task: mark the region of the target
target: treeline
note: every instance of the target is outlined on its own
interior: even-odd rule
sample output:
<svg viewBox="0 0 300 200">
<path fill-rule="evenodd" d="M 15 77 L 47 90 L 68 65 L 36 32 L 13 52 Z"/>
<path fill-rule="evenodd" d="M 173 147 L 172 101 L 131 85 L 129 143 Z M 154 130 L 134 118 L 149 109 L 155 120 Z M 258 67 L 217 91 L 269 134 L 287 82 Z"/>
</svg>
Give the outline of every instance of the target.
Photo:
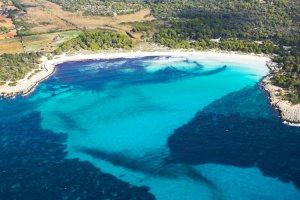
<svg viewBox="0 0 300 200">
<path fill-rule="evenodd" d="M 13 5 L 20 10 L 21 10 L 25 12 L 26 12 L 26 7 L 22 4 L 20 0 L 12 0 Z"/>
<path fill-rule="evenodd" d="M 140 38 L 141 39 L 145 39 L 145 41 L 151 41 L 152 43 L 152 38 L 153 34 L 155 31 L 157 25 L 157 21 L 143 21 L 139 22 L 134 22 L 126 23 L 132 26 L 131 32 L 134 33 L 141 33 Z"/>
<path fill-rule="evenodd" d="M 21 53 L 19 54 L 4 54 L 0 55 L 0 84 L 3 84 L 8 81 L 14 82 L 18 80 L 22 79 L 30 72 L 34 69 L 38 69 L 39 60 L 41 56 L 41 53 Z"/>
<path fill-rule="evenodd" d="M 61 44 L 54 52 L 56 54 L 61 54 L 59 53 L 75 50 L 89 50 L 93 51 L 109 49 L 116 48 L 121 48 L 128 49 L 132 48 L 135 44 L 134 41 L 130 38 L 124 33 L 120 33 L 109 31 L 93 31 L 89 32 L 85 32 L 74 38 Z"/>
<path fill-rule="evenodd" d="M 282 53 L 281 55 L 274 57 L 273 61 L 277 63 L 278 63 L 279 69 L 280 69 L 278 73 L 276 73 L 273 79 L 274 83 L 279 86 L 286 89 L 287 93 L 282 94 L 286 99 L 295 104 L 300 103 L 300 55 L 299 48 L 294 48 L 294 49 Z"/>
<path fill-rule="evenodd" d="M 299 9 L 300 3 L 296 0 L 271 0 L 265 1 L 253 0 L 249 1 L 231 0 L 181 0 L 164 0 L 151 4 L 152 12 L 156 17 L 165 21 L 166 27 L 174 29 L 182 34 L 187 38 L 191 39 L 207 37 L 212 38 L 235 38 L 257 40 L 264 40 L 268 39 L 274 41 L 291 45 L 296 43 L 299 38 L 299 25 L 298 20 L 300 16 Z"/>
<path fill-rule="evenodd" d="M 160 44 L 161 44 L 170 48 L 187 48 L 185 49 L 191 48 L 199 50 L 206 50 L 216 48 L 223 50 L 240 51 L 244 52 L 263 53 L 269 54 L 270 53 L 279 53 L 281 49 L 270 40 L 266 40 L 262 42 L 258 42 L 249 40 L 235 39 L 223 39 L 221 38 L 217 40 L 209 39 L 207 36 L 203 39 L 200 38 L 196 40 L 187 40 L 184 35 L 182 35 L 174 30 L 170 29 L 162 31 L 155 35 L 155 41 Z"/>
<path fill-rule="evenodd" d="M 34 27 L 34 24 L 31 24 L 26 22 L 21 18 L 20 17 L 22 14 L 22 12 L 27 12 L 26 8 L 22 3 L 20 0 L 13 0 L 12 2 L 13 6 L 17 7 L 19 9 L 15 10 L 9 10 L 9 16 L 7 17 L 11 18 L 15 26 L 17 31 L 17 35 L 21 36 L 22 35 L 26 35 L 26 33 L 30 28 Z"/>
<path fill-rule="evenodd" d="M 65 10 L 73 12 L 79 11 L 83 12 L 84 15 L 90 15 L 95 16 L 99 15 L 106 16 L 114 16 L 116 13 L 117 15 L 128 14 L 133 13 L 143 8 L 145 4 L 141 1 L 137 0 L 124 0 L 126 1 L 118 0 L 107 0 L 103 1 L 95 0 L 47 0 L 54 3 L 55 3 L 59 5 Z"/>
<path fill-rule="evenodd" d="M 63 52 L 66 52 L 74 50 L 89 50 L 94 51 L 103 49 L 122 48 L 128 49 L 134 47 L 134 41 L 125 34 L 109 31 L 93 31 L 89 32 L 85 32 L 77 37 L 65 42 L 58 47 L 54 52 L 55 54 L 59 54 Z M 42 53 L 38 52 L 34 52 L 30 53 L 10 54 L 4 54 L 0 55 L 0 85 L 4 84 L 9 80 L 11 85 L 15 85 L 15 81 L 22 79 L 30 72 L 35 69 L 39 71 L 38 66 Z"/>
<path fill-rule="evenodd" d="M 131 31 L 134 32 L 148 32 L 153 30 L 153 29 L 150 25 L 140 24 L 135 24 L 132 29 Z"/>
<path fill-rule="evenodd" d="M 9 28 L 2 26 L 0 26 L 0 34 L 4 34 L 9 32 Z"/>
</svg>

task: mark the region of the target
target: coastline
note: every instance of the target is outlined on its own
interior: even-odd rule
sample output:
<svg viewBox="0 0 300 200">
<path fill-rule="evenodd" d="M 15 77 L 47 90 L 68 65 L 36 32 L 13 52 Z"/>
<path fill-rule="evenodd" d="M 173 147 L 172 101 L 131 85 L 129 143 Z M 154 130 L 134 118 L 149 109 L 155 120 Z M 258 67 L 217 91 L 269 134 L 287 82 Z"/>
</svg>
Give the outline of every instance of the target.
<svg viewBox="0 0 300 200">
<path fill-rule="evenodd" d="M 55 73 L 56 66 L 63 63 L 75 61 L 96 60 L 123 58 L 136 58 L 148 56 L 174 56 L 178 57 L 183 56 L 197 56 L 197 58 L 210 57 L 216 60 L 229 61 L 239 63 L 264 63 L 270 70 L 270 74 L 262 79 L 261 83 L 265 91 L 269 94 L 270 100 L 270 104 L 278 109 L 284 123 L 291 125 L 300 126 L 300 105 L 291 105 L 288 101 L 282 100 L 278 94 L 284 90 L 276 86 L 272 85 L 271 80 L 270 80 L 275 70 L 275 69 L 270 62 L 270 58 L 265 55 L 243 54 L 236 52 L 211 51 L 173 50 L 156 50 L 154 51 L 133 51 L 123 52 L 119 51 L 113 52 L 108 52 L 89 54 L 79 54 L 69 55 L 63 54 L 55 57 L 51 60 L 48 60 L 45 56 L 41 58 L 42 63 L 40 65 L 41 71 L 35 74 L 29 74 L 23 79 L 18 81 L 16 86 L 10 86 L 7 84 L 0 86 L 0 97 L 8 98 L 20 95 L 24 96 L 30 94 L 36 87 L 41 82 L 45 80 L 53 74 Z"/>
<path fill-rule="evenodd" d="M 285 93 L 284 89 L 273 84 L 271 80 L 278 70 L 277 68 L 277 64 L 275 63 L 269 62 L 266 64 L 270 71 L 270 73 L 265 77 L 260 82 L 263 88 L 267 93 L 269 96 L 269 101 L 270 105 L 278 109 L 280 117 L 284 124 L 288 124 L 287 125 L 300 127 L 300 104 L 292 105 L 289 101 L 282 99 L 281 93 Z"/>
<path fill-rule="evenodd" d="M 285 124 L 292 126 L 296 126 L 300 127 L 300 104 L 292 105 L 289 101 L 285 100 L 283 100 L 280 94 L 285 92 L 284 91 L 283 89 L 277 86 L 273 85 L 271 80 L 273 76 L 273 73 L 271 73 L 262 80 L 261 83 L 264 89 L 269 95 L 269 101 L 271 105 L 272 106 L 278 109 L 281 118 Z"/>
<path fill-rule="evenodd" d="M 14 97 L 18 95 L 27 95 L 36 88 L 39 83 L 45 80 L 54 73 L 57 65 L 67 62 L 91 60 L 97 60 L 121 58 L 133 58 L 157 56 L 174 56 L 178 57 L 183 56 L 197 56 L 197 58 L 210 57 L 216 60 L 229 61 L 233 61 L 237 63 L 246 63 L 245 60 L 255 62 L 265 62 L 270 59 L 265 56 L 250 54 L 242 54 L 235 52 L 209 51 L 200 51 L 168 50 L 162 50 L 161 49 L 154 51 L 134 51 L 122 52 L 118 51 L 114 52 L 108 52 L 89 54 L 78 53 L 73 55 L 69 55 L 63 54 L 56 56 L 52 59 L 48 60 L 46 56 L 42 56 L 40 65 L 41 71 L 35 74 L 29 73 L 25 78 L 18 81 L 16 86 L 9 86 L 8 83 L 0 86 L 0 98 L 2 97 L 7 98 Z"/>
</svg>

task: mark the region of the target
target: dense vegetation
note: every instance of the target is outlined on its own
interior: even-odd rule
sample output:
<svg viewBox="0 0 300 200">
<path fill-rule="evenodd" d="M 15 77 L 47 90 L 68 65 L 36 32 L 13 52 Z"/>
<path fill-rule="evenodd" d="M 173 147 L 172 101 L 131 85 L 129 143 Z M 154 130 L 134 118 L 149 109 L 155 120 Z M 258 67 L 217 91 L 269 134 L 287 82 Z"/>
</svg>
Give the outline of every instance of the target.
<svg viewBox="0 0 300 200">
<path fill-rule="evenodd" d="M 10 30 L 6 27 L 2 26 L 0 26 L 0 34 L 8 33 L 9 31 Z"/>
<path fill-rule="evenodd" d="M 79 11 L 83 12 L 84 15 L 102 15 L 109 16 L 127 14 L 135 12 L 139 10 L 144 7 L 143 1 L 135 0 L 124 0 L 126 1 L 118 0 L 66 0 L 48 0 L 50 1 L 57 4 L 62 6 L 62 8 L 68 11 L 73 11 L 71 12 Z"/>
<path fill-rule="evenodd" d="M 158 28 L 155 26 L 159 26 L 158 21 L 144 21 L 140 22 L 132 22 L 128 24 L 132 26 L 131 32 L 134 33 L 141 33 L 141 34 L 140 38 L 146 41 L 154 42 L 153 41 L 153 35 L 155 31 Z"/>
<path fill-rule="evenodd" d="M 60 47 L 56 49 L 54 53 L 59 54 L 62 52 L 70 51 L 74 49 L 79 50 L 81 49 L 86 50 L 90 50 L 94 51 L 102 49 L 121 48 L 128 49 L 134 47 L 134 41 L 127 36 L 127 35 L 123 33 L 119 33 L 108 31 L 93 31 L 83 33 L 77 37 L 63 43 Z M 38 66 L 41 53 L 37 53 L 31 52 L 33 53 L 9 54 L 4 54 L 0 56 L 0 85 L 4 84 L 5 82 L 10 81 L 10 85 L 15 85 L 17 80 L 24 78 L 27 74 L 33 70 L 39 71 Z"/>
<path fill-rule="evenodd" d="M 22 53 L 20 54 L 4 54 L 0 56 L 0 84 L 2 84 L 8 81 L 14 82 L 21 79 L 25 77 L 25 75 L 35 69 L 38 69 L 38 65 L 41 54 L 39 53 Z"/>
<path fill-rule="evenodd" d="M 279 72 L 275 74 L 274 78 L 273 79 L 275 84 L 279 86 L 287 89 L 287 93 L 286 94 L 282 94 L 285 98 L 295 104 L 299 103 L 300 101 L 300 58 L 299 49 L 291 49 L 293 50 L 287 52 L 283 52 L 280 56 L 276 56 L 274 59 L 275 62 L 278 63 L 279 68 Z"/>
<path fill-rule="evenodd" d="M 276 54 L 274 60 L 278 65 L 278 72 L 273 80 L 276 85 L 287 89 L 287 93 L 282 95 L 294 103 L 300 103 L 299 51 L 300 41 L 300 2 L 297 0 L 124 0 L 48 0 L 60 5 L 67 10 L 76 12 L 78 11 L 82 12 L 86 15 L 105 15 L 126 14 L 134 12 L 145 7 L 149 7 L 156 20 L 149 22 L 141 22 L 131 23 L 132 31 L 142 33 L 142 39 L 148 41 L 152 41 L 170 48 L 192 48 L 200 50 L 205 50 L 215 48 L 223 50 L 228 50 L 259 53 Z M 55 52 L 57 54 L 63 51 L 78 50 L 82 49 L 96 51 L 96 50 L 114 48 L 131 48 L 134 44 L 132 40 L 126 35 L 112 32 L 95 31 L 93 32 L 86 32 L 81 35 L 62 44 Z M 12 11 L 11 16 L 15 23 L 19 34 L 31 26 L 19 20 Z M 24 11 L 26 10 L 19 0 L 12 0 L 15 6 Z"/>
<path fill-rule="evenodd" d="M 26 7 L 22 4 L 20 0 L 13 0 L 11 1 L 12 3 L 17 9 L 25 12 L 26 11 Z"/>
<path fill-rule="evenodd" d="M 58 54 L 75 49 L 76 50 L 91 50 L 93 51 L 105 49 L 118 48 L 131 49 L 134 45 L 134 41 L 130 38 L 124 33 L 120 33 L 109 31 L 92 31 L 90 32 L 85 32 L 74 38 L 61 44 L 60 47 L 55 50 L 55 53 Z"/>
<path fill-rule="evenodd" d="M 299 55 L 300 33 L 300 2 L 296 0 L 248 0 L 244 1 L 238 0 L 191 0 L 187 1 L 181 0 L 162 0 L 157 4 L 151 4 L 152 12 L 158 19 L 163 20 L 165 25 L 157 31 L 154 37 L 154 41 L 165 46 L 172 48 L 193 48 L 203 50 L 214 48 L 218 48 L 222 50 L 228 50 L 259 53 L 273 54 L 277 54 L 274 60 L 278 65 L 279 71 L 273 80 L 275 84 L 287 89 L 287 94 L 283 94 L 287 99 L 294 103 L 300 103 L 300 77 L 299 73 L 300 69 Z"/>
<path fill-rule="evenodd" d="M 134 32 L 149 32 L 153 31 L 153 28 L 150 22 L 146 21 L 147 22 L 135 22 L 130 24 L 133 26 L 133 27 L 131 31 Z"/>
<path fill-rule="evenodd" d="M 17 10 L 10 10 L 9 12 L 9 16 L 7 17 L 11 18 L 16 28 L 17 32 L 17 33 L 19 36 L 26 35 L 25 33 L 31 28 L 35 26 L 34 25 L 26 22 L 21 18 L 18 16 L 22 15 L 24 12 L 28 12 L 26 11 L 26 7 L 22 4 L 20 0 L 14 0 L 11 2 L 13 6 L 17 7 Z"/>
<path fill-rule="evenodd" d="M 299 31 L 299 24 L 296 23 L 299 18 L 299 1 L 295 0 L 202 0 L 70 0 L 48 0 L 60 5 L 65 9 L 72 11 L 81 11 L 89 15 L 104 15 L 123 14 L 134 12 L 144 7 L 150 7 L 154 16 L 158 19 L 166 22 L 165 28 L 171 28 L 188 39 L 197 39 L 205 37 L 214 38 L 220 37 L 225 38 L 238 38 L 258 40 L 265 39 L 270 39 L 283 43 L 294 43 L 298 40 L 295 37 Z"/>
<path fill-rule="evenodd" d="M 214 40 L 207 38 L 203 38 L 205 39 L 200 38 L 196 40 L 188 40 L 183 37 L 179 35 L 173 30 L 168 29 L 164 31 L 161 31 L 155 35 L 155 39 L 158 43 L 171 48 L 192 48 L 200 50 L 205 50 L 214 48 L 218 48 L 222 50 L 227 50 L 238 51 L 258 53 L 279 53 L 279 47 L 275 45 L 272 41 L 266 40 L 262 42 L 258 42 L 249 40 L 242 40 L 234 38 L 235 39 L 222 39 Z"/>
</svg>

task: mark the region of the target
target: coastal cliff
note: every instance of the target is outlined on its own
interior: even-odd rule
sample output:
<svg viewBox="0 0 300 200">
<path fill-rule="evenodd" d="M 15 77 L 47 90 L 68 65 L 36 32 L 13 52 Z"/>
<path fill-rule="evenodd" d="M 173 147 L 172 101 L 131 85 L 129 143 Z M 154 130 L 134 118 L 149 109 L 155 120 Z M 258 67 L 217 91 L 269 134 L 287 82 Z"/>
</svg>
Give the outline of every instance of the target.
<svg viewBox="0 0 300 200">
<path fill-rule="evenodd" d="M 269 63 L 268 61 L 267 65 L 271 71 L 272 72 L 261 81 L 262 85 L 265 90 L 269 95 L 270 99 L 270 104 L 278 109 L 281 116 L 282 120 L 289 124 L 294 125 L 300 125 L 300 104 L 296 104 L 294 105 L 290 102 L 286 100 L 283 98 L 282 94 L 286 93 L 285 89 L 284 89 L 273 84 L 272 81 L 273 76 L 276 74 L 277 70 L 276 65 L 273 64 L 275 63 Z"/>
</svg>

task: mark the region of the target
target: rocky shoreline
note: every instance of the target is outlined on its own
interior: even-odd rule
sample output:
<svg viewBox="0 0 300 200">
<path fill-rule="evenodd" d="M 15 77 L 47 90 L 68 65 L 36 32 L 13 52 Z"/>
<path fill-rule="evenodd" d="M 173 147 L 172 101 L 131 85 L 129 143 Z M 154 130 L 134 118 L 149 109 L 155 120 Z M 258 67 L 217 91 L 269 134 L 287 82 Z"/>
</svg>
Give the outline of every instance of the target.
<svg viewBox="0 0 300 200">
<path fill-rule="evenodd" d="M 209 56 L 222 60 L 234 60 L 242 62 L 244 59 L 251 61 L 257 60 L 260 56 L 252 54 L 242 54 L 235 52 L 209 51 L 196 51 L 192 50 L 190 51 L 180 50 L 158 49 L 154 49 L 151 51 L 118 51 L 97 53 L 85 52 L 87 54 L 78 53 L 71 55 L 62 54 L 54 57 L 51 61 L 45 56 L 41 57 L 40 71 L 35 74 L 29 73 L 24 79 L 17 81 L 17 85 L 13 86 L 10 86 L 8 81 L 6 84 L 0 86 L 0 98 L 13 98 L 19 95 L 26 95 L 33 91 L 39 83 L 46 79 L 54 73 L 57 65 L 65 62 L 74 61 L 94 60 L 105 59 L 110 59 L 124 57 L 130 57 L 159 56 L 189 56 L 193 55 L 198 57 Z M 262 56 L 261 59 L 265 59 Z"/>
<path fill-rule="evenodd" d="M 285 92 L 283 88 L 273 85 L 272 80 L 271 80 L 274 75 L 277 71 L 276 66 L 274 63 L 268 62 L 267 65 L 271 71 L 271 73 L 262 80 L 261 83 L 264 89 L 269 95 L 270 104 L 279 110 L 279 111 L 281 118 L 284 122 L 285 123 L 289 125 L 300 126 L 300 104 L 293 105 L 289 101 L 282 99 L 281 93 L 285 93 Z"/>
<path fill-rule="evenodd" d="M 51 63 L 48 62 L 50 62 L 45 56 L 41 58 L 41 62 L 42 62 L 39 67 L 40 71 L 38 73 L 34 73 L 34 72 L 30 73 L 23 79 L 19 80 L 15 86 L 11 86 L 7 83 L 4 85 L 0 86 L 0 99 L 3 98 L 14 98 L 19 95 L 21 95 L 25 96 L 32 92 L 36 87 L 39 83 L 46 79 L 54 73 L 55 69 L 55 65 Z"/>
<path fill-rule="evenodd" d="M 42 71 L 38 73 L 33 75 L 30 79 L 25 78 L 22 80 L 18 81 L 17 86 L 8 86 L 7 84 L 4 86 L 0 86 L 0 98 L 13 98 L 19 95 L 26 95 L 33 91 L 36 86 L 42 81 L 46 79 L 54 73 L 56 65 L 64 62 L 73 61 L 80 61 L 92 59 L 108 59 L 122 57 L 142 57 L 146 55 L 151 56 L 179 56 L 194 55 L 201 56 L 210 55 L 224 58 L 224 56 L 228 59 L 245 59 L 247 56 L 252 59 L 260 57 L 256 55 L 241 55 L 231 52 L 201 52 L 193 51 L 189 52 L 181 51 L 172 51 L 168 50 L 166 51 L 144 52 L 111 53 L 87 54 L 88 55 L 81 54 L 77 54 L 72 56 L 62 55 L 58 56 L 52 60 L 49 60 L 45 57 L 41 58 L 43 67 L 44 66 Z M 266 92 L 269 94 L 270 100 L 270 104 L 278 109 L 280 113 L 282 120 L 289 125 L 293 125 L 300 126 L 300 104 L 294 105 L 287 101 L 282 99 L 280 95 L 284 90 L 277 86 L 273 85 L 271 79 L 277 71 L 276 65 L 269 60 L 266 65 L 270 69 L 271 73 L 262 80 L 261 84 Z"/>
</svg>

